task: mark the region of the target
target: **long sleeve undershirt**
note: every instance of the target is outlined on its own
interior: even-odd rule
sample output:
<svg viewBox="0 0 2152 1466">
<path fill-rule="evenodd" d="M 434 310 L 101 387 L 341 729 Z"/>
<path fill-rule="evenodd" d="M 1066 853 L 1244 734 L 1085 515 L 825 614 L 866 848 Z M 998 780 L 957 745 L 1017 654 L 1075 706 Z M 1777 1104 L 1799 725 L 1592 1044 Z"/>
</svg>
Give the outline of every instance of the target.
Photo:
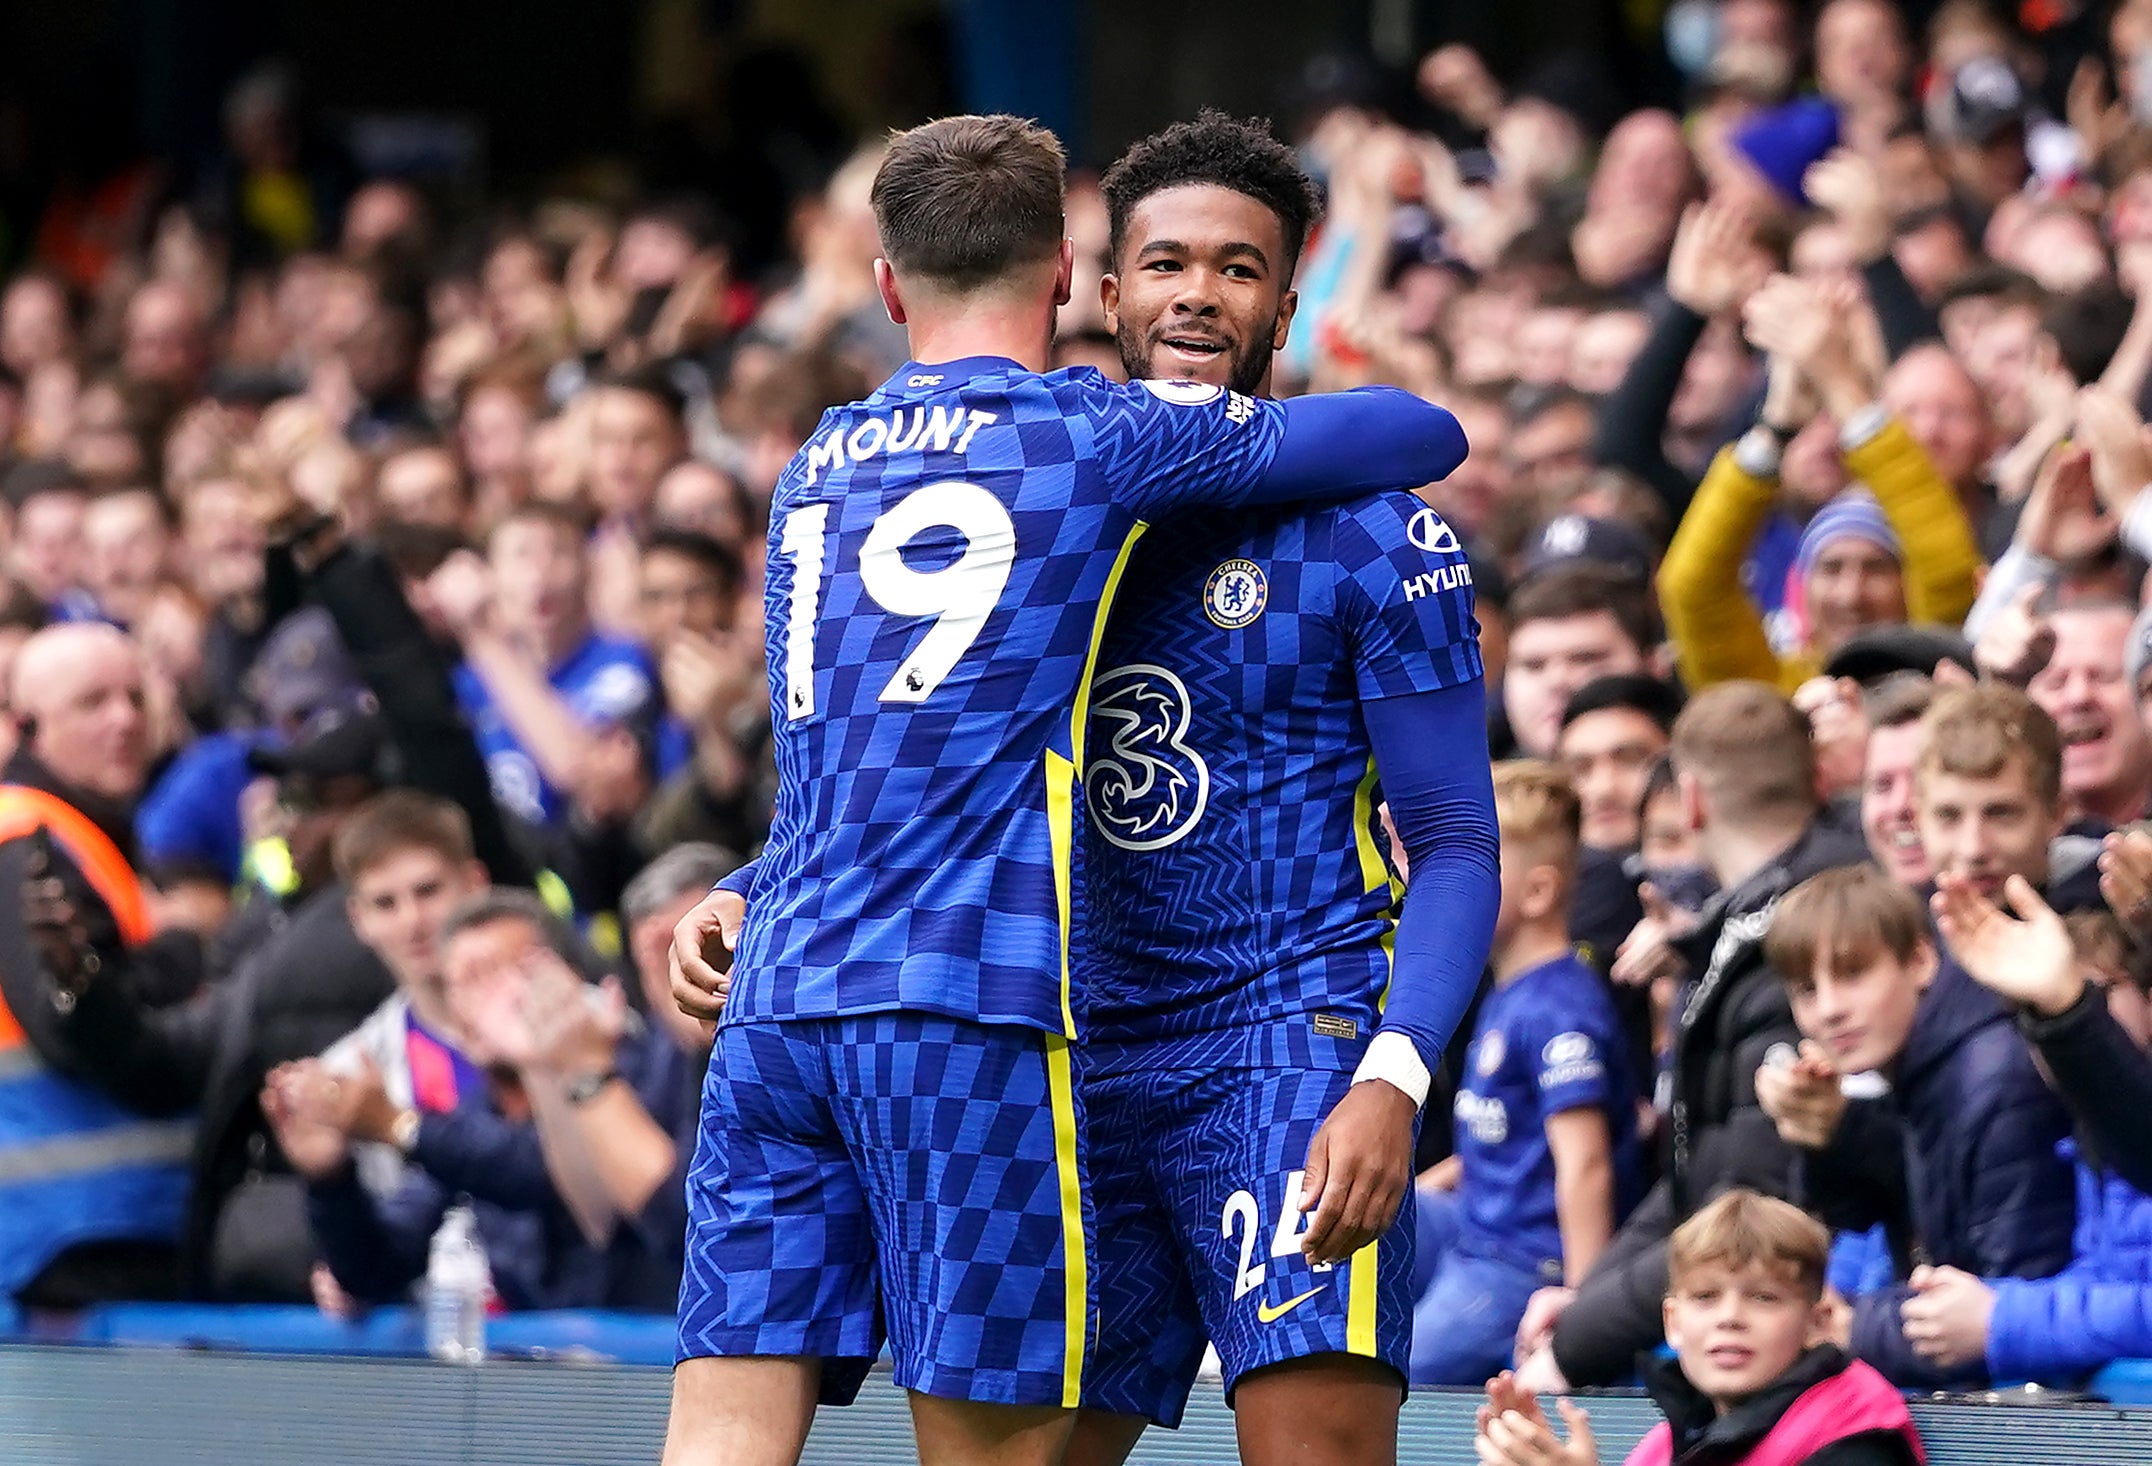
<svg viewBox="0 0 2152 1466">
<path fill-rule="evenodd" d="M 1486 965 L 1500 899 L 1499 848 L 1486 735 L 1484 682 L 1476 680 L 1455 687 L 1364 702 L 1362 709 L 1383 793 L 1409 865 L 1410 879 L 1396 935 L 1393 977 L 1381 1029 L 1405 1032 L 1432 1073 L 1440 1064 L 1448 1041 L 1468 1008 Z"/>
</svg>

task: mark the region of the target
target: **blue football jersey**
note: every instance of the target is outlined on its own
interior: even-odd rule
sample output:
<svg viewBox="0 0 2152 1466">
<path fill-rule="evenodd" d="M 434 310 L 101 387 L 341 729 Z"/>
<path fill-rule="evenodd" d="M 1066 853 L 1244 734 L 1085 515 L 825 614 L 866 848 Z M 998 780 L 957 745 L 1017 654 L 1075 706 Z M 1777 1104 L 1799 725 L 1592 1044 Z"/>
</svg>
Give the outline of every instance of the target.
<svg viewBox="0 0 2152 1466">
<path fill-rule="evenodd" d="M 1586 1106 L 1605 1110 L 1610 1131 L 1618 1220 L 1636 1196 L 1640 1175 L 1634 1083 L 1627 1069 L 1627 1041 L 1604 979 L 1571 953 L 1519 974 L 1489 993 L 1481 1006 L 1454 1105 L 1455 1145 L 1464 1172 L 1459 1192 L 1462 1248 L 1544 1272 L 1550 1281 L 1560 1282 L 1562 1255 L 1552 1153 L 1544 1132 L 1548 1116 Z"/>
<path fill-rule="evenodd" d="M 1085 867 L 1087 919 L 1079 970 L 1088 996 L 1090 1054 L 1101 1067 L 1302 1064 L 1351 1068 L 1380 1020 L 1399 893 L 1377 811 L 1381 799 L 1361 703 L 1455 686 L 1482 676 L 1469 566 L 1454 531 L 1412 494 L 1388 493 L 1312 510 L 1263 508 L 1189 516 L 1149 533 L 1135 553 L 1093 686 L 1084 780 L 1090 831 Z"/>
<path fill-rule="evenodd" d="M 657 678 L 646 654 L 636 643 L 594 633 L 549 673 L 549 683 L 581 720 L 592 727 L 622 726 L 641 734 L 647 733 L 658 712 Z M 453 687 L 486 762 L 495 799 L 512 814 L 533 824 L 552 824 L 567 814 L 567 796 L 546 781 L 476 674 L 467 666 L 455 668 Z"/>
<path fill-rule="evenodd" d="M 1074 1034 L 1077 1020 L 1067 968 L 1084 695 L 1106 609 L 1147 516 L 1188 503 L 1243 503 L 1262 480 L 1284 434 L 1280 406 L 1195 383 L 1115 384 L 1088 368 L 1036 375 L 998 358 L 905 367 L 866 400 L 830 411 L 779 479 L 772 508 L 766 588 L 767 647 L 780 791 L 725 1014 L 728 1023 L 910 1009 Z"/>
</svg>

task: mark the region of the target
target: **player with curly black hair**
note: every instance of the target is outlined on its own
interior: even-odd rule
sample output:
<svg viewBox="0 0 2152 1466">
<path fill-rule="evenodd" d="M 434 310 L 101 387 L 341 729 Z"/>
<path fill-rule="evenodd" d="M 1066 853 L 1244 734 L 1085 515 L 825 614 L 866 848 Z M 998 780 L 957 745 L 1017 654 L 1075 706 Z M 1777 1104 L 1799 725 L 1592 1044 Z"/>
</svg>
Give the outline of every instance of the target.
<svg viewBox="0 0 2152 1466">
<path fill-rule="evenodd" d="M 1392 1464 L 1411 1336 L 1413 1224 L 1399 1219 L 1411 1185 L 1415 1121 L 1433 1069 L 1479 981 L 1499 900 L 1483 682 L 1469 566 L 1455 532 L 1411 493 L 1389 493 L 1313 510 L 1208 512 L 1155 526 L 1136 547 L 1096 665 L 1082 775 L 1089 822 L 1084 894 L 1090 930 L 1078 974 L 1088 998 L 1083 1093 L 1099 1251 L 1097 1335 L 1069 1466 L 1118 1466 L 1149 1422 L 1178 1422 L 1208 1340 L 1218 1351 L 1244 1463 Z M 1114 245 L 1101 300 L 1130 375 L 1170 401 L 1227 401 L 1227 413 L 1255 413 L 1294 315 L 1293 273 L 1318 206 L 1314 188 L 1266 125 L 1208 112 L 1136 144 L 1103 180 Z M 1386 797 L 1414 879 L 1403 908 L 1375 806 Z"/>
<path fill-rule="evenodd" d="M 1105 304 L 1129 376 L 1204 377 L 1203 365 L 1223 351 L 1231 356 L 1225 381 L 1234 390 L 1251 394 L 1264 388 L 1273 352 L 1283 345 L 1298 298 L 1289 285 L 1310 231 L 1320 212 L 1320 196 L 1290 150 L 1260 121 L 1236 119 L 1207 108 L 1192 121 L 1176 124 L 1135 144 L 1105 174 L 1100 184 L 1109 213 L 1110 253 L 1116 269 L 1105 288 Z M 1274 259 L 1252 239 L 1226 239 L 1227 252 L 1239 259 L 1234 278 L 1250 280 L 1256 272 L 1281 284 L 1270 320 L 1239 322 L 1246 330 L 1220 332 L 1185 312 L 1166 311 L 1150 322 L 1152 337 L 1136 335 L 1135 322 L 1150 312 L 1118 309 L 1123 292 L 1181 276 L 1191 265 L 1184 257 L 1189 243 L 1144 226 L 1162 209 L 1178 219 L 1192 206 L 1206 225 L 1217 222 L 1203 206 L 1205 200 L 1241 214 L 1252 205 L 1275 221 Z M 1137 259 L 1123 264 L 1132 231 L 1142 242 Z"/>
</svg>

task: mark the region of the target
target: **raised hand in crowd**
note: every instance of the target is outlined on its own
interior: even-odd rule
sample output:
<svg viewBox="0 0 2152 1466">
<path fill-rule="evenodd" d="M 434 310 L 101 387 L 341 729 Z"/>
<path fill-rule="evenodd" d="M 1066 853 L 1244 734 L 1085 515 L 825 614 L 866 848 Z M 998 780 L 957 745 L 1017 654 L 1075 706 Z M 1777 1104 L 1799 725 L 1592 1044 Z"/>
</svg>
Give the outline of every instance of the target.
<svg viewBox="0 0 2152 1466">
<path fill-rule="evenodd" d="M 530 1035 L 529 1066 L 535 1070 L 562 1076 L 601 1074 L 614 1068 L 619 1045 L 628 1028 L 628 1007 L 620 982 L 610 975 L 596 985 L 587 983 L 554 953 L 542 949 L 531 954 L 525 964 L 527 980 L 522 997 L 522 1022 Z"/>
<path fill-rule="evenodd" d="M 1877 385 L 1855 339 L 1858 322 L 1847 295 L 1790 275 L 1776 273 L 1750 296 L 1743 309 L 1743 332 L 1755 347 L 1798 368 L 1828 411 L 1843 421 L 1873 401 Z"/>
<path fill-rule="evenodd" d="M 1841 1085 L 1842 1074 L 1822 1046 L 1811 1040 L 1802 1041 L 1798 1054 L 1788 1062 L 1762 1064 L 1754 1078 L 1758 1103 L 1788 1144 L 1811 1150 L 1826 1148 L 1839 1127 L 1848 1104 Z"/>
<path fill-rule="evenodd" d="M 2049 589 L 2038 582 L 2024 586 L 2016 596 L 1989 619 L 1973 649 L 1975 662 L 1982 675 L 2023 688 L 2052 660 L 2057 636 L 2041 605 Z"/>
<path fill-rule="evenodd" d="M 1491 127 L 1501 112 L 1504 101 L 1502 89 L 1477 52 L 1469 46 L 1455 43 L 1433 50 L 1421 60 L 1415 79 L 1420 93 L 1431 103 L 1446 109 L 1471 126 L 1482 129 Z"/>
<path fill-rule="evenodd" d="M 2112 544 L 2118 529 L 2116 519 L 2104 510 L 2095 483 L 2095 453 L 2075 444 L 2056 449 L 2049 455 L 2025 504 L 2018 531 L 2018 539 L 2030 553 L 2063 565 L 2084 561 Z"/>
<path fill-rule="evenodd" d="M 1809 719 L 1815 756 L 1819 798 L 1828 799 L 1859 790 L 1864 779 L 1866 750 L 1871 730 L 1863 705 L 1860 684 L 1849 678 L 1816 677 L 1808 680 L 1794 693 L 1792 701 Z"/>
<path fill-rule="evenodd" d="M 1703 316 L 1718 316 L 1738 309 L 1770 274 L 1769 260 L 1754 243 L 1749 222 L 1739 209 L 1727 201 L 1714 201 L 1690 204 L 1684 212 L 1674 237 L 1666 273 L 1666 290 L 1671 299 Z"/>
<path fill-rule="evenodd" d="M 2106 903 L 2141 945 L 2152 940 L 2152 833 L 2141 827 L 2107 834 L 2098 861 L 2101 894 Z"/>
<path fill-rule="evenodd" d="M 1699 920 L 1696 914 L 1672 905 L 1647 881 L 1638 890 L 1645 915 L 1619 947 L 1609 975 L 1614 982 L 1627 986 L 1647 987 L 1663 979 L 1678 980 L 1686 974 L 1687 963 L 1676 944 L 1696 929 Z"/>
<path fill-rule="evenodd" d="M 1801 183 L 1811 202 L 1830 214 L 1845 233 L 1855 261 L 1862 265 L 1879 259 L 1890 250 L 1892 222 L 1891 211 L 1880 171 L 1872 160 L 1851 148 L 1840 147 L 1809 168 Z"/>
<path fill-rule="evenodd" d="M 1961 875 L 1947 873 L 1939 876 L 1931 905 L 1939 931 L 1952 956 L 1975 979 L 2008 1000 L 2050 1016 L 2070 1008 L 2083 992 L 2085 981 L 2069 934 L 2061 919 L 2022 875 L 2009 876 L 2002 893 L 2013 915 L 2006 913 Z"/>
<path fill-rule="evenodd" d="M 2135 408 L 2119 395 L 2099 387 L 2087 387 L 2078 396 L 2076 419 L 2077 435 L 2089 453 L 2092 483 L 2108 512 L 2117 516 L 2125 515 L 2141 491 L 2152 483 L 2152 444 L 2147 444 L 2145 427 Z"/>
</svg>

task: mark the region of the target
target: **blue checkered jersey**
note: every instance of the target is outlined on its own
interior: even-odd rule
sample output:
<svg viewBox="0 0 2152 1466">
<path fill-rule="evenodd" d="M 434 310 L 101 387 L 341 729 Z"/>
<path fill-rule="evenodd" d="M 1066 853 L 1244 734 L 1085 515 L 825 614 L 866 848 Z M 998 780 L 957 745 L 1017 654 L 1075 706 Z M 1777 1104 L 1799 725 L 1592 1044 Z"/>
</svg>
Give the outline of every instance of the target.
<svg viewBox="0 0 2152 1466">
<path fill-rule="evenodd" d="M 1454 531 L 1413 495 L 1390 493 L 1308 511 L 1270 508 L 1190 515 L 1149 533 L 1134 555 L 1094 679 L 1084 779 L 1087 807 L 1086 922 L 1078 953 L 1090 1051 L 1100 1066 L 1352 1065 L 1375 1028 L 1390 975 L 1390 946 L 1399 895 L 1377 811 L 1381 799 L 1361 703 L 1458 686 L 1482 675 L 1470 569 Z"/>
<path fill-rule="evenodd" d="M 827 1017 L 903 1008 L 1074 1033 L 1064 934 L 1070 919 L 1080 712 L 1104 612 L 1146 516 L 1189 504 L 1243 502 L 1263 480 L 1285 431 L 1280 405 L 1193 384 L 1116 385 L 1088 368 L 1038 375 L 996 358 L 905 367 L 866 400 L 828 412 L 775 487 L 766 582 L 767 646 L 780 791 L 726 1010 L 727 1021 Z"/>
</svg>

